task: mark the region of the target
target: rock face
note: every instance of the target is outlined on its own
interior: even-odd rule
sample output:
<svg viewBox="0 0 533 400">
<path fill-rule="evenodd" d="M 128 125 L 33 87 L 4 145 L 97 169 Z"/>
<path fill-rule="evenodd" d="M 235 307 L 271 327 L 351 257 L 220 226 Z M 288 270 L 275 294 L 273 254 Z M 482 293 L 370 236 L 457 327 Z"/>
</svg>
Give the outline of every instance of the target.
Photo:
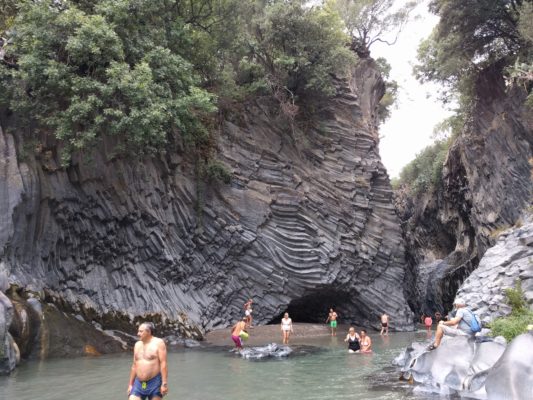
<svg viewBox="0 0 533 400">
<path fill-rule="evenodd" d="M 104 328 L 116 328 L 116 320 L 155 319 L 162 327 L 191 325 L 183 334 L 198 338 L 203 330 L 229 325 L 242 316 L 242 304 L 250 297 L 255 299 L 254 319 L 259 323 L 268 323 L 289 309 L 294 320 L 323 321 L 327 307 L 335 306 L 342 320 L 375 326 L 382 311 L 394 316 L 393 328 L 410 330 L 413 321 L 401 285 L 405 278 L 403 241 L 394 209 L 388 177 L 379 157 L 375 110 L 385 88 L 373 61 L 362 61 L 349 79 L 338 81 L 338 95 L 304 127 L 288 123 L 269 100 L 257 100 L 238 115 L 224 120 L 217 143 L 220 157 L 234 174 L 230 186 L 197 181 L 193 164 L 183 149 L 169 149 L 165 157 L 135 162 L 114 159 L 103 148 L 88 161 L 79 159 L 68 170 L 58 169 L 54 147 L 37 148 L 34 154 L 17 160 L 14 136 L 0 131 L 0 149 L 3 155 L 0 184 L 2 229 L 0 237 L 0 255 L 8 268 L 10 282 L 31 291 L 44 292 L 46 299 L 90 321 L 101 323 Z"/>
<path fill-rule="evenodd" d="M 507 347 L 503 344 L 496 341 L 489 341 L 477 342 L 473 339 L 462 336 L 454 337 L 445 336 L 441 344 L 435 351 L 427 352 L 423 343 L 414 343 L 395 359 L 393 363 L 401 368 L 403 379 L 411 379 L 419 384 L 414 392 L 423 393 L 437 393 L 441 395 L 457 395 L 461 397 L 495 400 L 524 400 L 533 398 L 533 334 L 528 333 L 516 337 Z"/>
<path fill-rule="evenodd" d="M 17 354 L 16 345 L 12 337 L 8 331 L 12 321 L 14 312 L 12 303 L 3 292 L 8 289 L 7 275 L 0 262 L 0 375 L 7 374 L 11 372 L 15 367 L 17 363 Z"/>
<path fill-rule="evenodd" d="M 411 306 L 419 310 L 431 303 L 437 303 L 436 310 L 450 309 L 455 294 L 461 284 L 477 266 L 485 251 L 494 244 L 498 231 L 508 228 L 520 221 L 521 216 L 531 203 L 532 195 L 531 166 L 533 138 L 533 132 L 528 112 L 523 105 L 526 93 L 517 87 L 508 92 L 500 70 L 495 67 L 481 73 L 476 86 L 477 101 L 471 119 L 466 124 L 462 133 L 451 147 L 444 164 L 442 182 L 433 192 L 419 195 L 414 199 L 405 193 L 399 193 L 396 202 L 402 223 L 411 265 L 416 266 L 435 262 L 432 267 L 437 269 L 438 282 L 430 291 L 411 288 L 412 297 L 419 300 Z M 439 266 L 438 260 L 445 260 Z"/>
<path fill-rule="evenodd" d="M 458 291 L 457 296 L 463 298 L 471 309 L 478 314 L 483 322 L 489 322 L 498 317 L 509 315 L 511 309 L 505 302 L 505 289 L 515 287 L 516 282 L 520 281 L 527 301 L 533 308 L 533 222 L 529 222 L 520 228 L 510 230 L 502 234 L 495 246 L 489 249 L 482 258 L 477 269 L 469 276 Z"/>
</svg>

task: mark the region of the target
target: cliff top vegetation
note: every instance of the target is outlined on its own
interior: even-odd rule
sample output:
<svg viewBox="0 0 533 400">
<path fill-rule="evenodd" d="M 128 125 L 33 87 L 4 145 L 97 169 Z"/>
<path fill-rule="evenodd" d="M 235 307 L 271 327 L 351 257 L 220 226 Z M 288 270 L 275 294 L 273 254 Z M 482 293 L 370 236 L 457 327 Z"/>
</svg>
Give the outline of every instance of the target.
<svg viewBox="0 0 533 400">
<path fill-rule="evenodd" d="M 506 79 L 509 86 L 518 85 L 524 88 L 529 94 L 528 103 L 533 106 L 533 98 L 531 91 L 533 84 L 533 28 L 531 22 L 533 18 L 533 0 L 431 0 L 429 9 L 441 18 L 430 36 L 420 46 L 418 52 L 419 64 L 413 69 L 420 82 L 432 81 L 440 83 L 443 88 L 439 96 L 445 104 L 454 101 L 457 105 L 454 114 L 435 129 L 448 133 L 423 151 L 401 171 L 399 179 L 393 182 L 396 187 L 403 186 L 416 193 L 433 189 L 439 182 L 447 150 L 462 131 L 465 123 L 470 119 L 477 96 L 476 83 L 483 72 L 491 69 L 496 70 Z"/>
</svg>

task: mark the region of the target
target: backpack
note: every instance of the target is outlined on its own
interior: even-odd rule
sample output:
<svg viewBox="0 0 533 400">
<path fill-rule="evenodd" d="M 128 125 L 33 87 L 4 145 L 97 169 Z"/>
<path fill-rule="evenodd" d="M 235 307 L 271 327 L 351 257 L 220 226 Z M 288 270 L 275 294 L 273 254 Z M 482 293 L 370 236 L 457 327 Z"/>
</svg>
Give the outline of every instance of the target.
<svg viewBox="0 0 533 400">
<path fill-rule="evenodd" d="M 477 333 L 481 331 L 482 328 L 480 318 L 479 320 L 479 316 L 472 312 L 471 310 L 467 309 L 467 310 L 471 315 L 471 320 L 470 324 L 468 324 L 470 328 L 473 333 Z"/>
</svg>

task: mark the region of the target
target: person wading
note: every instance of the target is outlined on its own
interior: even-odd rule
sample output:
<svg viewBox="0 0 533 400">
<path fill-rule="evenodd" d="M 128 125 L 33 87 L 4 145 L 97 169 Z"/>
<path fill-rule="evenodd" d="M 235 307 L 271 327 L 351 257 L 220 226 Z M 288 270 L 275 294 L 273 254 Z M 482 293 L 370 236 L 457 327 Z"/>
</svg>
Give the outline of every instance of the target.
<svg viewBox="0 0 533 400">
<path fill-rule="evenodd" d="M 281 321 L 281 329 L 283 336 L 283 344 L 288 344 L 290 335 L 293 331 L 292 323 L 292 319 L 290 318 L 288 313 L 285 313 L 284 316 Z"/>
<path fill-rule="evenodd" d="M 388 335 L 389 325 L 389 316 L 385 313 L 384 312 L 381 316 L 381 330 L 380 335 L 384 335 L 382 334 Z"/>
<path fill-rule="evenodd" d="M 331 330 L 331 336 L 335 336 L 336 335 L 337 323 L 338 314 L 335 312 L 333 308 L 330 308 L 330 311 L 328 317 L 326 321 L 326 325 L 329 321 L 330 324 Z"/>
<path fill-rule="evenodd" d="M 140 325 L 137 334 L 140 340 L 134 345 L 134 354 L 127 392 L 130 400 L 144 399 L 159 400 L 168 393 L 168 389 L 167 352 L 165 342 L 161 339 L 153 336 L 154 326 L 152 322 L 145 322 Z"/>
</svg>

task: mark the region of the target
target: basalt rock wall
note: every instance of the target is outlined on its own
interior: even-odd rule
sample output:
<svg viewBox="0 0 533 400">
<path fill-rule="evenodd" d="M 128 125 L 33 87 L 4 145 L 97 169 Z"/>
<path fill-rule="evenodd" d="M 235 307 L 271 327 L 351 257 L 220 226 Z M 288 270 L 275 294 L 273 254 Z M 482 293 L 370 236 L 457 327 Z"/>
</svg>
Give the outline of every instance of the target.
<svg viewBox="0 0 533 400">
<path fill-rule="evenodd" d="M 485 251 L 494 244 L 499 232 L 516 224 L 520 225 L 522 216 L 530 211 L 532 196 L 531 168 L 533 136 L 530 114 L 531 110 L 523 106 L 527 92 L 522 88 L 507 89 L 500 69 L 496 66 L 481 73 L 476 85 L 476 102 L 462 133 L 450 148 L 443 168 L 442 181 L 433 191 L 412 197 L 409 193 L 400 191 L 395 199 L 402 223 L 411 265 L 417 270 L 419 265 L 423 265 L 424 275 L 431 274 L 439 281 L 430 286 L 411 288 L 413 297 L 418 301 L 411 306 L 422 312 L 433 312 L 451 308 L 454 296 L 461 284 L 477 266 Z"/>
<path fill-rule="evenodd" d="M 404 280 L 404 247 L 387 174 L 379 158 L 375 111 L 385 88 L 373 60 L 362 61 L 348 79 L 338 79 L 338 94 L 306 124 L 292 123 L 280 114 L 278 105 L 265 98 L 247 104 L 241 112 L 224 120 L 217 139 L 218 158 L 233 172 L 231 184 L 199 181 L 189 156 L 179 147 L 156 159 L 119 160 L 106 153 L 105 146 L 88 157 L 76 159 L 67 170 L 58 167 L 55 149 L 37 148 L 22 157 L 19 149 L 26 148 L 16 133 L 0 132 L 0 147 L 3 157 L 0 174 L 1 257 L 8 271 L 10 282 L 39 295 L 43 302 L 50 302 L 110 329 L 120 321 L 148 318 L 157 320 L 161 326 L 189 326 L 183 333 L 196 338 L 205 330 L 229 325 L 242 316 L 242 304 L 250 297 L 255 300 L 254 316 L 258 323 L 268 323 L 288 309 L 295 320 L 323 321 L 325 309 L 334 305 L 344 321 L 376 326 L 380 312 L 394 315 L 393 328 L 410 330 L 413 321 L 400 283 Z"/>
</svg>

